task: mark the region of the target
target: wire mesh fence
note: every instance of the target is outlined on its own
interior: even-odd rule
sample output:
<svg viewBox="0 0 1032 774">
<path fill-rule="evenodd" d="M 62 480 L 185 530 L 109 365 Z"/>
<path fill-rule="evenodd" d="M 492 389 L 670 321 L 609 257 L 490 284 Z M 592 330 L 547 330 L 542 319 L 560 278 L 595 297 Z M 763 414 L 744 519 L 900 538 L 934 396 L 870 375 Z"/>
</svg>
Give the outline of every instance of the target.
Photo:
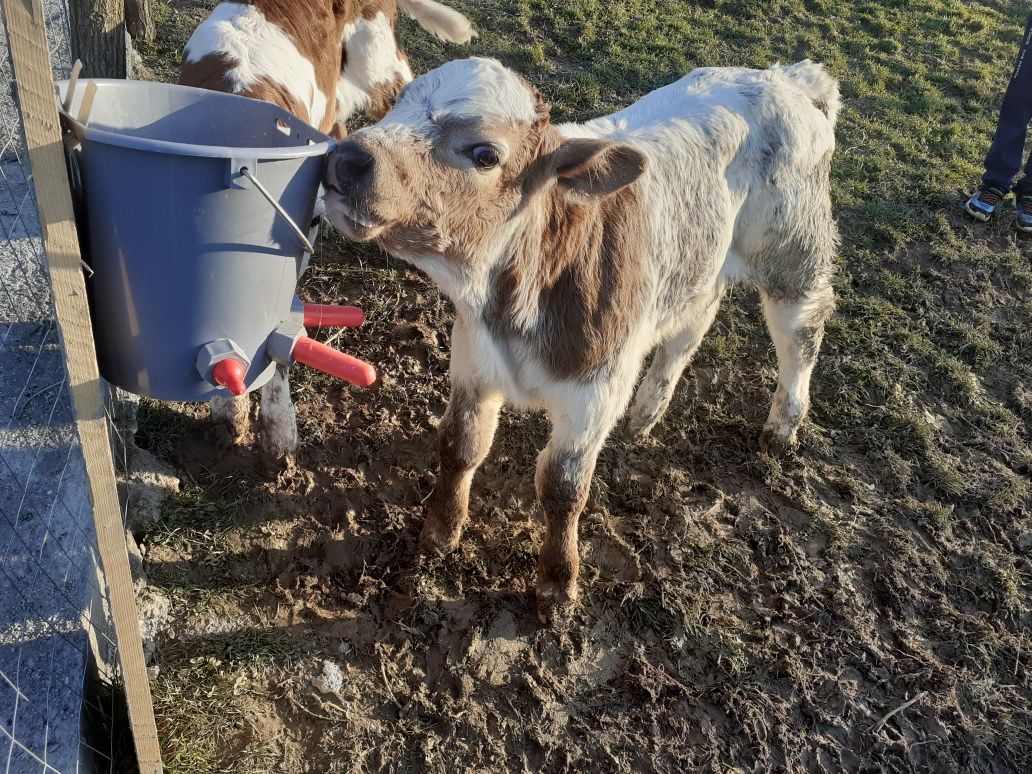
<svg viewBox="0 0 1032 774">
<path fill-rule="evenodd" d="M 125 738 L 118 698 L 117 649 L 106 617 L 107 593 L 99 566 L 82 449 L 76 432 L 59 332 L 54 316 L 29 163 L 5 28 L 0 27 L 0 65 L 4 87 L 0 91 L 0 428 L 0 773 L 115 771 L 119 758 L 118 741 Z M 56 78 L 67 77 L 70 67 L 68 6 L 61 0 L 44 1 L 51 60 Z"/>
</svg>

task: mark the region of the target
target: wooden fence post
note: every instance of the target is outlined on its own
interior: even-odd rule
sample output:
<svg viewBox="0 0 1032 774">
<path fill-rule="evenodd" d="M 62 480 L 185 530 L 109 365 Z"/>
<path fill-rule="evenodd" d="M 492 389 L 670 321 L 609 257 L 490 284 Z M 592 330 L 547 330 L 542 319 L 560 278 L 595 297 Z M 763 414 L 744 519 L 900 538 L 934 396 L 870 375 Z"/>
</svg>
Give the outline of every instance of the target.
<svg viewBox="0 0 1032 774">
<path fill-rule="evenodd" d="M 142 647 L 134 589 L 131 577 L 100 379 L 63 148 L 41 0 L 2 0 L 14 73 L 36 195 L 57 320 L 63 344 L 78 433 L 83 452 L 100 559 L 109 594 L 111 612 L 138 763 L 141 774 L 160 774 L 162 767 L 150 689 Z"/>
<path fill-rule="evenodd" d="M 127 74 L 127 57 L 125 33 L 125 17 L 124 0 L 69 0 L 72 58 L 83 61 L 84 76 L 102 78 L 125 78 Z"/>
</svg>

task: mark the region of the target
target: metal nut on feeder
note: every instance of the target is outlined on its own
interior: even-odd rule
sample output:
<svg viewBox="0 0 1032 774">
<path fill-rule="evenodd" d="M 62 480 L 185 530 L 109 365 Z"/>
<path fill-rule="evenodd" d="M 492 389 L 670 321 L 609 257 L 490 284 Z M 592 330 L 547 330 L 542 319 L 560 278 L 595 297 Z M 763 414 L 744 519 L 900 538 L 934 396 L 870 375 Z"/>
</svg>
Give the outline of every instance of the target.
<svg viewBox="0 0 1032 774">
<path fill-rule="evenodd" d="M 204 344 L 198 353 L 196 364 L 197 370 L 206 382 L 227 389 L 234 397 L 247 393 L 245 378 L 250 362 L 241 348 L 229 339 L 223 338 Z"/>
</svg>

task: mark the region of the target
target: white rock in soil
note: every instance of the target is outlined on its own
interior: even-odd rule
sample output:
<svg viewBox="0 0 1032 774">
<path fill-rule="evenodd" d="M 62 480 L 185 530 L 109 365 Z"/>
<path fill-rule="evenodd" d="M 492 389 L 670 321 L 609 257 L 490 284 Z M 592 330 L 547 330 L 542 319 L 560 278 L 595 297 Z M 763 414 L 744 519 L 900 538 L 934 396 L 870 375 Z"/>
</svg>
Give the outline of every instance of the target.
<svg viewBox="0 0 1032 774">
<path fill-rule="evenodd" d="M 127 491 L 128 503 L 128 526 L 134 532 L 146 531 L 158 520 L 164 500 L 170 495 L 178 492 L 180 488 L 180 480 L 174 468 L 159 460 L 146 450 L 133 446 L 130 451 Z"/>
<path fill-rule="evenodd" d="M 140 626 L 140 632 L 146 661 L 151 662 L 156 652 L 158 636 L 167 626 L 171 616 L 171 601 L 165 596 L 151 587 L 146 587 L 137 594 L 137 603 Z"/>
<path fill-rule="evenodd" d="M 127 530 L 125 534 L 127 551 L 132 581 L 137 594 L 141 593 L 147 583 L 144 571 L 144 557 L 141 549 L 131 531 Z"/>
<path fill-rule="evenodd" d="M 312 686 L 322 693 L 339 696 L 343 688 L 343 674 L 339 666 L 335 663 L 325 659 L 322 663 L 322 672 L 311 679 Z"/>
</svg>

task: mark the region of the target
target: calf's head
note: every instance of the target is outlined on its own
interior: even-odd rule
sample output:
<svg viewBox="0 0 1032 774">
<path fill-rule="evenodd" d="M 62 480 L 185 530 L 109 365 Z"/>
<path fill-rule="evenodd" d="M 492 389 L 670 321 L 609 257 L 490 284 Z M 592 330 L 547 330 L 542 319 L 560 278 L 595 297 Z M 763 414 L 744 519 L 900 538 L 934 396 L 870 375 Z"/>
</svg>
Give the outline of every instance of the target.
<svg viewBox="0 0 1032 774">
<path fill-rule="evenodd" d="M 374 240 L 396 255 L 420 265 L 423 259 L 442 258 L 452 263 L 470 264 L 500 256 L 526 224 L 524 218 L 548 192 L 584 207 L 634 182 L 645 169 L 645 157 L 626 144 L 598 139 L 567 139 L 549 121 L 549 109 L 535 89 L 513 72 L 491 59 L 468 59 L 448 63 L 406 85 L 384 120 L 353 134 L 330 157 L 326 177 L 327 214 L 333 224 L 354 240 Z"/>
</svg>

